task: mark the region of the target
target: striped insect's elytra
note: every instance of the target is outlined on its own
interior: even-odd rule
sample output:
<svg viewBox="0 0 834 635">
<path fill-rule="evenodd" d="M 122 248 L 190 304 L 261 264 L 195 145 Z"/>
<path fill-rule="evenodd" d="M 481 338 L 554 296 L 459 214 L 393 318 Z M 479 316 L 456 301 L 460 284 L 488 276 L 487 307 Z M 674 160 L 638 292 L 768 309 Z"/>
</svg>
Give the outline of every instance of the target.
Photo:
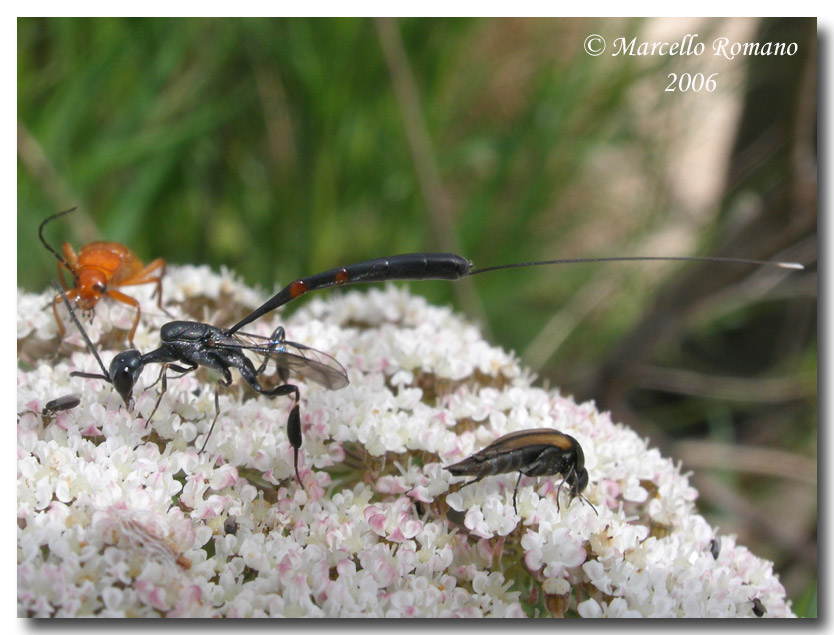
<svg viewBox="0 0 834 635">
<path fill-rule="evenodd" d="M 473 484 L 487 476 L 518 471 L 519 475 L 513 493 L 513 509 L 517 512 L 516 496 L 521 476 L 549 476 L 557 474 L 564 476 L 557 490 L 557 509 L 559 509 L 559 495 L 562 485 L 567 483 L 571 499 L 579 497 L 596 509 L 581 493 L 587 487 L 589 479 L 582 448 L 576 439 L 555 429 L 532 429 L 514 432 L 501 437 L 478 452 L 458 463 L 444 467 L 455 476 L 475 476 L 473 480 L 465 483 L 463 487 Z"/>
</svg>

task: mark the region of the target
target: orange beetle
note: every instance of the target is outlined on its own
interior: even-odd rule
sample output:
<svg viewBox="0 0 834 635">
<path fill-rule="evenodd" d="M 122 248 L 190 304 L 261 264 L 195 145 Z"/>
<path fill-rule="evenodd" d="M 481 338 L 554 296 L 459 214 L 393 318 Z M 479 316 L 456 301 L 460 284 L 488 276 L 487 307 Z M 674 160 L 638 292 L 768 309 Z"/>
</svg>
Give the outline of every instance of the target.
<svg viewBox="0 0 834 635">
<path fill-rule="evenodd" d="M 59 277 L 69 299 L 75 300 L 82 311 L 91 311 L 103 295 L 135 308 L 137 312 L 127 338 L 132 346 L 141 311 L 137 300 L 113 288 L 151 283 L 156 283 L 157 304 L 162 310 L 162 278 L 165 272 L 165 262 L 160 257 L 145 266 L 127 246 L 114 242 L 96 241 L 83 246 L 77 254 L 69 243 L 62 243 L 63 256 L 54 250 L 43 238 L 43 228 L 51 221 L 77 209 L 73 208 L 48 217 L 39 226 L 39 237 L 44 246 L 56 256 Z M 62 297 L 58 293 L 51 304 L 62 337 L 66 332 L 58 313 L 57 306 Z M 68 288 L 64 278 L 64 269 L 74 277 L 74 287 Z"/>
</svg>

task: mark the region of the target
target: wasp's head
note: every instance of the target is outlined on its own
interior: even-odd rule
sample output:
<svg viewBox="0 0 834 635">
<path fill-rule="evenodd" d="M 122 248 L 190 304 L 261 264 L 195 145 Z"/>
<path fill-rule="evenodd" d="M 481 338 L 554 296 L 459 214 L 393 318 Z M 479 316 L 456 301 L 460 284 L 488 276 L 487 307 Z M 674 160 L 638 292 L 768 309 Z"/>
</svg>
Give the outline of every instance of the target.
<svg viewBox="0 0 834 635">
<path fill-rule="evenodd" d="M 129 404 L 133 389 L 145 365 L 141 362 L 141 353 L 136 350 L 129 350 L 117 355 L 113 359 L 110 365 L 109 372 L 112 384 L 124 401 L 127 408 L 130 408 Z"/>
</svg>

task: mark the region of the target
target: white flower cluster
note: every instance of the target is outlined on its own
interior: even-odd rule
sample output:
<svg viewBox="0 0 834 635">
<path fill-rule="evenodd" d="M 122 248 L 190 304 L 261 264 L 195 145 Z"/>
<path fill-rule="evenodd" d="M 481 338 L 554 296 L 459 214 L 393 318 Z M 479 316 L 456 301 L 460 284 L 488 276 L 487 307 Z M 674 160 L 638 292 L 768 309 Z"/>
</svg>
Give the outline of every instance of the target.
<svg viewBox="0 0 834 635">
<path fill-rule="evenodd" d="M 61 343 L 49 304 L 55 293 L 18 294 L 18 615 L 23 616 L 187 616 L 191 617 L 480 616 L 753 616 L 756 600 L 769 617 L 791 616 L 785 593 L 769 564 L 715 531 L 694 511 L 695 492 L 677 466 L 593 407 L 538 388 L 512 356 L 485 343 L 475 326 L 391 286 L 379 291 L 320 294 L 284 322 L 288 339 L 327 352 L 346 368 L 351 385 L 337 392 L 299 379 L 303 443 L 298 461 L 303 487 L 294 481 L 293 454 L 285 429 L 293 399 L 260 397 L 244 385 L 220 390 L 220 417 L 204 452 L 199 452 L 215 414 L 216 377 L 201 370 L 170 381 L 151 421 L 146 420 L 158 397 L 158 366 L 149 367 L 136 388 L 131 412 L 105 380 L 70 377 L 70 371 L 101 372 L 61 305 L 60 312 L 68 333 Z M 563 491 L 557 508 L 559 477 L 521 478 L 515 514 L 512 501 L 517 474 L 494 475 L 466 488 L 444 469 L 511 431 L 551 427 L 576 437 L 584 450 L 590 478 L 586 502 Z M 164 306 L 173 316 L 225 326 L 235 321 L 226 304 L 234 302 L 237 316 L 259 304 L 258 294 L 206 268 L 171 267 L 164 280 Z M 132 319 L 130 309 L 104 299 L 84 324 L 106 363 L 128 346 L 122 341 Z M 159 312 L 148 288 L 130 288 L 144 309 L 134 344 L 145 353 L 159 345 L 159 327 L 171 318 Z M 46 402 L 69 393 L 81 396 L 78 408 L 43 413 Z M 254 333 L 268 335 L 279 322 L 274 314 L 252 325 Z"/>
</svg>

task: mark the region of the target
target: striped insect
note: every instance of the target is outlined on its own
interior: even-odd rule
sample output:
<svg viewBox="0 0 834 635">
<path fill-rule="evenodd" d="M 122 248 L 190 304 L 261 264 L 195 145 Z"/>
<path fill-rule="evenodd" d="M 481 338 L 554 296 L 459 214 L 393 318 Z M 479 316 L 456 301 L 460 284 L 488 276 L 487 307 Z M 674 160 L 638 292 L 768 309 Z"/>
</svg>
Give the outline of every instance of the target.
<svg viewBox="0 0 834 635">
<path fill-rule="evenodd" d="M 528 429 L 504 435 L 468 458 L 444 468 L 456 476 L 475 476 L 473 480 L 465 483 L 462 487 L 473 484 L 488 476 L 518 471 L 519 475 L 513 493 L 513 506 L 517 514 L 517 492 L 522 476 L 549 476 L 557 474 L 563 475 L 563 479 L 557 489 L 557 510 L 560 509 L 559 496 L 562 486 L 567 482 L 571 500 L 576 497 L 586 501 L 596 513 L 596 509 L 581 493 L 588 485 L 589 477 L 585 464 L 584 452 L 576 439 L 555 429 Z"/>
</svg>

